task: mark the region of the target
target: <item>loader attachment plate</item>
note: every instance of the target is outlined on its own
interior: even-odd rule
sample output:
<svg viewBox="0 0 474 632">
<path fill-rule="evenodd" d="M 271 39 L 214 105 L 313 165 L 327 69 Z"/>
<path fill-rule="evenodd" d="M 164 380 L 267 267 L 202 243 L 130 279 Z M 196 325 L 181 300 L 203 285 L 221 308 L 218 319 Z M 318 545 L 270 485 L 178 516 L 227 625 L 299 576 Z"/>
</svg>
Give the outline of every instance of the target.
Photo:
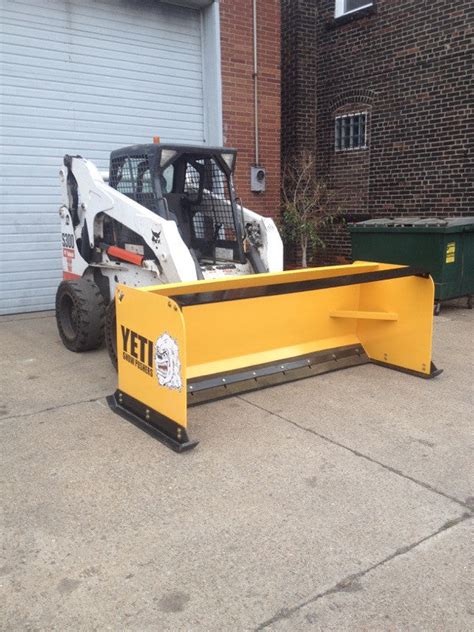
<svg viewBox="0 0 474 632">
<path fill-rule="evenodd" d="M 138 288 L 119 286 L 116 292 L 118 371 L 118 388 L 110 403 L 118 413 L 143 427 L 177 451 L 188 449 L 197 443 L 189 440 L 187 433 L 187 409 L 195 404 L 372 362 L 424 377 L 433 377 L 439 373 L 431 361 L 431 350 L 434 286 L 430 277 L 406 266 L 361 262 L 350 265 L 328 267 Z"/>
</svg>

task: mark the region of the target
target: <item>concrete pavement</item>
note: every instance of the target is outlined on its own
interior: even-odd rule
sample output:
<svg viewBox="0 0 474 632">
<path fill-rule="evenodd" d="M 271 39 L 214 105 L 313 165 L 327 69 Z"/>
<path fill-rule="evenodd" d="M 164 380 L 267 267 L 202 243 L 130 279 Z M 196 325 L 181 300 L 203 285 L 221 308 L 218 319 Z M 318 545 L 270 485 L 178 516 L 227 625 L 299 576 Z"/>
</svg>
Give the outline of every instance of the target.
<svg viewBox="0 0 474 632">
<path fill-rule="evenodd" d="M 435 322 L 435 362 L 446 371 L 436 380 L 426 381 L 370 365 L 329 374 L 191 409 L 190 436 L 201 439 L 198 448 L 181 456 L 174 453 L 110 411 L 103 398 L 115 390 L 115 376 L 104 350 L 76 356 L 63 348 L 57 336 L 53 316 L 45 314 L 0 318 L 1 541 L 0 582 L 1 630 L 134 630 L 138 631 L 317 630 L 471 630 L 473 613 L 469 542 L 473 501 L 472 450 L 473 312 L 453 306 L 445 308 Z"/>
</svg>

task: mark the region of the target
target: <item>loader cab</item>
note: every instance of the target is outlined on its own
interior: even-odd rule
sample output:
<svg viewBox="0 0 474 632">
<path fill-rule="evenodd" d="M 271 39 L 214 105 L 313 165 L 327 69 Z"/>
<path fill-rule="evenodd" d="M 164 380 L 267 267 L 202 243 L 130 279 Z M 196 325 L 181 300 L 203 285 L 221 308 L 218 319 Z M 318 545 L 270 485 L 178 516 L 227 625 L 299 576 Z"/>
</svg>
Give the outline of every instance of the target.
<svg viewBox="0 0 474 632">
<path fill-rule="evenodd" d="M 160 144 L 130 146 L 111 153 L 109 185 L 166 219 L 175 221 L 183 240 L 199 263 L 233 262 L 246 263 L 243 245 L 244 232 L 241 209 L 237 204 L 232 182 L 236 153 L 234 149 Z"/>
</svg>

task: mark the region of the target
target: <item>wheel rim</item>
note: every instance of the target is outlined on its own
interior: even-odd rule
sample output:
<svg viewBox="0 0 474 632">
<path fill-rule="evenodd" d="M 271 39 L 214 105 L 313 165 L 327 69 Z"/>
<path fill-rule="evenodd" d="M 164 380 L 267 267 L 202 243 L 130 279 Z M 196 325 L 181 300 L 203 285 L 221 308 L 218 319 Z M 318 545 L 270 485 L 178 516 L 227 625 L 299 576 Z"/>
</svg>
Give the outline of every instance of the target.
<svg viewBox="0 0 474 632">
<path fill-rule="evenodd" d="M 61 300 L 61 308 L 60 312 L 61 316 L 61 324 L 64 334 L 67 338 L 72 340 L 76 338 L 79 324 L 79 313 L 74 301 L 69 295 L 65 294 Z"/>
</svg>

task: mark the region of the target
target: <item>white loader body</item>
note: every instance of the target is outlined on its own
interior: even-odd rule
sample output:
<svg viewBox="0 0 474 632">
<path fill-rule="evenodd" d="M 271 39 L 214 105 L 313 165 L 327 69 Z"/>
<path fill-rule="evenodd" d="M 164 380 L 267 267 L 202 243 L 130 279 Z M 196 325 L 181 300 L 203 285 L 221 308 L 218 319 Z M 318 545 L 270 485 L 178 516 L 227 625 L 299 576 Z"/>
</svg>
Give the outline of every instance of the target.
<svg viewBox="0 0 474 632">
<path fill-rule="evenodd" d="M 176 221 L 165 219 L 108 185 L 103 176 L 92 162 L 80 157 L 72 157 L 70 167 L 61 167 L 60 176 L 63 203 L 59 210 L 61 220 L 63 279 L 77 279 L 90 274 L 97 268 L 109 281 L 110 296 L 114 295 L 115 285 L 119 283 L 135 287 L 156 284 L 198 280 L 195 262 L 181 236 Z M 141 236 L 157 259 L 143 259 L 140 265 L 125 261 L 117 261 L 110 258 L 106 252 L 102 252 L 101 260 L 88 263 L 82 256 L 77 244 L 84 232 L 89 236 L 91 250 L 98 238 L 103 237 L 104 215 L 114 219 Z M 275 222 L 242 206 L 243 222 L 258 227 L 261 241 L 259 253 L 268 272 L 277 272 L 283 270 L 283 246 Z M 253 273 L 252 266 L 248 263 L 234 263 L 231 269 L 218 264 L 203 266 L 202 273 L 205 279 Z M 77 182 L 79 223 L 74 227 L 69 207 L 70 201 L 68 186 L 68 168 L 72 171 Z M 131 243 L 128 247 L 131 253 L 137 252 Z"/>
<path fill-rule="evenodd" d="M 283 268 L 283 245 L 274 221 L 243 207 L 237 202 L 232 179 L 237 152 L 233 149 L 191 146 L 152 144 L 126 147 L 111 152 L 109 173 L 105 179 L 93 163 L 79 156 L 66 155 L 60 173 L 62 204 L 59 211 L 61 221 L 63 278 L 56 295 L 56 318 L 60 337 L 67 348 L 73 351 L 85 351 L 97 348 L 105 340 L 113 364 L 117 363 L 115 304 L 116 285 L 140 287 L 268 272 L 280 272 Z"/>
</svg>

